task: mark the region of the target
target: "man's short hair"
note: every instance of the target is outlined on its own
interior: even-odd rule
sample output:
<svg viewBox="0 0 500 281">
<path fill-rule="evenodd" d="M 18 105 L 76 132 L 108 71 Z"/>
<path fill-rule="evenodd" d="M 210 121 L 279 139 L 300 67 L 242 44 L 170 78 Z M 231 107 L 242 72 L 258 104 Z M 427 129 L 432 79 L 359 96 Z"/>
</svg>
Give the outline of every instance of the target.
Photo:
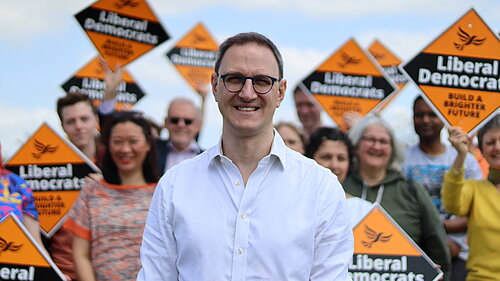
<svg viewBox="0 0 500 281">
<path fill-rule="evenodd" d="M 62 118 L 62 111 L 64 107 L 73 105 L 80 102 L 84 102 L 88 103 L 91 107 L 94 114 L 96 114 L 96 110 L 88 96 L 84 94 L 77 92 L 73 93 L 70 93 L 65 96 L 58 99 L 57 102 L 57 113 L 61 122 L 63 121 Z"/>
<path fill-rule="evenodd" d="M 269 39 L 263 35 L 255 32 L 249 32 L 247 33 L 240 33 L 227 39 L 220 45 L 218 50 L 217 57 L 215 65 L 215 72 L 218 73 L 223 58 L 227 50 L 231 47 L 235 45 L 239 46 L 247 44 L 252 43 L 269 48 L 273 53 L 278 64 L 279 72 L 279 80 L 283 79 L 283 60 L 281 55 L 279 51 L 273 42 Z"/>
</svg>

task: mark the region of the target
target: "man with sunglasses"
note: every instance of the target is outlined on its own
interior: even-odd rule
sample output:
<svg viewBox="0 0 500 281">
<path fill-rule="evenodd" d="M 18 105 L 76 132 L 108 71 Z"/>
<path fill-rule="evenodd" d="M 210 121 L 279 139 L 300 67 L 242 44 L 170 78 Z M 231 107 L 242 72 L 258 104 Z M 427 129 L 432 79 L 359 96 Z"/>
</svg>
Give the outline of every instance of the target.
<svg viewBox="0 0 500 281">
<path fill-rule="evenodd" d="M 175 280 L 198 281 L 221 280 L 295 280 L 299 281 L 320 280 L 350 280 L 347 269 L 353 253 L 353 238 L 347 213 L 344 192 L 335 175 L 309 159 L 286 147 L 283 140 L 273 128 L 273 114 L 283 100 L 287 84 L 283 77 L 283 62 L 280 54 L 273 42 L 259 33 L 241 33 L 230 38 L 220 45 L 212 79 L 212 90 L 223 119 L 222 135 L 219 144 L 211 148 L 194 158 L 183 162 L 168 170 L 157 186 L 150 208 L 143 236 L 141 251 L 142 268 L 137 280 Z"/>
<path fill-rule="evenodd" d="M 186 98 L 177 98 L 172 100 L 168 108 L 165 120 L 165 126 L 168 130 L 169 134 L 169 140 L 164 140 L 158 139 L 156 144 L 158 160 L 158 168 L 162 174 L 167 170 L 183 160 L 192 158 L 202 152 L 196 141 L 196 136 L 199 132 L 201 128 L 201 113 L 198 107 L 190 100 Z"/>
</svg>

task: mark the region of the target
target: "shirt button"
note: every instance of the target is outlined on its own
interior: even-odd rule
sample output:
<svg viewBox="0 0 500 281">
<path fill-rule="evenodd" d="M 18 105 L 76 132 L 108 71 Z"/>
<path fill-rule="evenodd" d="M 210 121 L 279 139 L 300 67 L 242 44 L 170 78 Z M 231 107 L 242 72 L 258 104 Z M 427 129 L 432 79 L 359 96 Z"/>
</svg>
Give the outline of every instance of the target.
<svg viewBox="0 0 500 281">
<path fill-rule="evenodd" d="M 239 255 L 243 254 L 244 250 L 242 248 L 238 248 L 237 251 L 237 252 Z"/>
<path fill-rule="evenodd" d="M 245 220 L 245 218 L 246 220 L 248 216 L 246 215 L 248 214 L 241 214 L 241 218 Z"/>
<path fill-rule="evenodd" d="M 241 185 L 240 184 L 240 182 L 241 181 L 237 180 L 233 183 L 237 186 Z"/>
</svg>

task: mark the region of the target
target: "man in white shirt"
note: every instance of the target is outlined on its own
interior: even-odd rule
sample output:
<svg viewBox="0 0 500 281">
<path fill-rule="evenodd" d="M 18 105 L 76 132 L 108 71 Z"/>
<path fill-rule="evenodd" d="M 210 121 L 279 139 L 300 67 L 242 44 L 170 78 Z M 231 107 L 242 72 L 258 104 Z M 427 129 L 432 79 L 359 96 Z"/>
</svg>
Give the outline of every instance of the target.
<svg viewBox="0 0 500 281">
<path fill-rule="evenodd" d="M 220 46 L 212 80 L 212 90 L 223 118 L 222 136 L 220 143 L 194 158 L 185 161 L 168 170 L 159 183 L 152 201 L 144 232 L 141 250 L 142 267 L 137 280 L 240 281 L 249 280 L 295 280 L 299 281 L 320 280 L 350 280 L 347 267 L 353 253 L 353 239 L 343 190 L 333 173 L 286 147 L 283 141 L 273 128 L 273 114 L 283 100 L 287 82 L 283 78 L 283 65 L 280 53 L 271 41 L 258 33 L 242 33 L 228 39 Z"/>
</svg>

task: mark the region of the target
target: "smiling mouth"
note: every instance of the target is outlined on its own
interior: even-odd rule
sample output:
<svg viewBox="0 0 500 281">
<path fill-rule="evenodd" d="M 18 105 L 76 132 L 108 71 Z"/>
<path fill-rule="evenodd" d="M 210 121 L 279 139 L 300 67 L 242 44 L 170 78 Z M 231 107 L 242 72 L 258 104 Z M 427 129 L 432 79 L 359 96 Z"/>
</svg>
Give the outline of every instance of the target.
<svg viewBox="0 0 500 281">
<path fill-rule="evenodd" d="M 258 110 L 258 107 L 246 107 L 236 106 L 235 108 L 239 111 L 243 111 L 247 112 L 254 111 Z"/>
</svg>

